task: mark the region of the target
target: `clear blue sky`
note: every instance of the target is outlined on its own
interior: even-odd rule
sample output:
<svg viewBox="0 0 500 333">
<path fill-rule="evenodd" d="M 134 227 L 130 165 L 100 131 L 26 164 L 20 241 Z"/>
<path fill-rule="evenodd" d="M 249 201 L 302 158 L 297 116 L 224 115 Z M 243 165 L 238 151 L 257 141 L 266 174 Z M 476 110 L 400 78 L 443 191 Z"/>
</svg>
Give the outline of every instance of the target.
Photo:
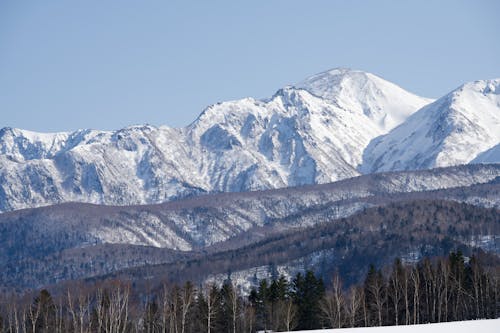
<svg viewBox="0 0 500 333">
<path fill-rule="evenodd" d="M 0 5 L 0 127 L 8 126 L 46 132 L 72 130 L 80 128 L 115 129 L 134 124 L 167 125 L 177 127 L 187 125 L 208 105 L 220 101 L 245 97 L 268 97 L 281 87 L 332 67 L 347 67 L 369 71 L 422 96 L 439 97 L 464 82 L 473 80 L 500 77 L 500 1 L 437 1 L 332 1 L 294 0 L 230 1 L 66 1 L 35 1 L 1 0 Z"/>
</svg>

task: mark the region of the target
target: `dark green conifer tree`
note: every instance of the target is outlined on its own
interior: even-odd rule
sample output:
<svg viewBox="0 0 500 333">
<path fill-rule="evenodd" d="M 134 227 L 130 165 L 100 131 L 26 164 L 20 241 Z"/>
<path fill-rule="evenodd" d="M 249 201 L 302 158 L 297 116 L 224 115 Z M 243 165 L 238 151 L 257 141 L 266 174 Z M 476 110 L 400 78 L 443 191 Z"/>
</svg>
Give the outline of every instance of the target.
<svg viewBox="0 0 500 333">
<path fill-rule="evenodd" d="M 322 328 L 323 324 L 320 314 L 320 300 L 325 296 L 325 289 L 324 284 L 321 278 L 317 278 L 312 271 L 309 270 L 303 275 L 299 272 L 293 280 L 293 297 L 298 309 L 298 329 L 302 329 L 302 330 Z"/>
</svg>

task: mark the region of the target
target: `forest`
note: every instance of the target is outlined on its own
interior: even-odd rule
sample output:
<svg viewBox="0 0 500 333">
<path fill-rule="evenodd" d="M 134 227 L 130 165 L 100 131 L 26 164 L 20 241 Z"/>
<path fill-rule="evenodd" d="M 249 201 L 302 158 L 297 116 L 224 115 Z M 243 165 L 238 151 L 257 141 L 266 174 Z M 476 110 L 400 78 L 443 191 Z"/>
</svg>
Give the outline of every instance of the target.
<svg viewBox="0 0 500 333">
<path fill-rule="evenodd" d="M 165 283 L 160 287 L 147 290 L 137 289 L 133 283 L 115 280 L 94 284 L 74 283 L 63 292 L 57 291 L 52 295 L 46 288 L 33 294 L 14 295 L 0 294 L 0 332 L 19 333 L 51 332 L 110 333 L 141 332 L 152 333 L 192 333 L 196 332 L 219 333 L 251 333 L 260 330 L 286 331 L 306 329 L 398 325 L 466 320 L 482 318 L 498 318 L 500 309 L 499 288 L 499 266 L 488 263 L 484 257 L 473 255 L 467 258 L 458 250 L 445 257 L 424 258 L 416 263 L 405 263 L 397 258 L 392 265 L 378 269 L 371 264 L 364 280 L 345 287 L 339 274 L 334 274 L 329 281 L 324 281 L 311 271 L 302 272 L 289 279 L 283 276 L 261 281 L 247 294 L 243 294 L 233 281 L 227 280 L 220 286 L 213 284 L 195 286 L 189 281 L 182 284 Z"/>
</svg>

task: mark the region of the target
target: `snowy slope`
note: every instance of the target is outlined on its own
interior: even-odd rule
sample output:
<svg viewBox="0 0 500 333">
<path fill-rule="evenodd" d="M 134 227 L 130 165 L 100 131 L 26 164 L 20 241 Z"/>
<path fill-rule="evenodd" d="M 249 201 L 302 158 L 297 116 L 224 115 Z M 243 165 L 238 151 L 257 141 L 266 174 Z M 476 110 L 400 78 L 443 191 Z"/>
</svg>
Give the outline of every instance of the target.
<svg viewBox="0 0 500 333">
<path fill-rule="evenodd" d="M 500 163 L 500 143 L 492 148 L 478 155 L 471 163 Z"/>
<path fill-rule="evenodd" d="M 0 266 L 5 268 L 0 274 L 0 283 L 32 287 L 62 279 L 73 278 L 91 275 L 110 273 L 124 268 L 141 266 L 146 263 L 162 263 L 193 249 L 194 253 L 232 250 L 241 254 L 240 249 L 259 243 L 268 236 L 289 235 L 279 244 L 261 243 L 267 251 L 281 253 L 283 244 L 294 244 L 293 236 L 303 234 L 298 229 L 310 226 L 309 233 L 316 227 L 322 233 L 308 234 L 311 240 L 325 236 L 323 226 L 330 225 L 335 232 L 342 230 L 349 234 L 351 229 L 344 224 L 332 223 L 337 219 L 353 215 L 374 207 L 400 205 L 417 201 L 424 202 L 451 201 L 479 206 L 470 209 L 486 212 L 485 207 L 500 207 L 500 165 L 468 165 L 438 169 L 369 175 L 327 184 L 254 192 L 209 194 L 155 205 L 133 206 L 108 206 L 72 203 L 0 213 Z M 491 223 L 491 227 L 468 229 L 466 239 L 460 231 L 458 242 L 480 247 L 487 251 L 499 251 L 497 226 L 492 218 L 475 219 L 475 226 Z M 403 240 L 400 256 L 412 261 L 421 256 L 422 244 L 431 244 L 440 237 L 431 233 L 431 239 L 415 239 L 414 247 L 407 248 L 408 242 Z M 379 227 L 370 224 L 377 210 L 358 221 L 358 233 L 373 232 L 378 235 Z M 268 272 L 269 261 L 257 261 L 230 268 L 234 273 L 256 267 Z M 302 269 L 314 259 L 314 255 L 305 261 L 274 263 Z M 295 247 L 293 258 L 301 258 L 318 249 Z M 209 257 L 205 263 L 218 268 L 212 274 L 222 274 L 221 278 L 227 277 L 227 269 L 212 262 Z M 91 252 L 91 257 L 97 268 L 81 267 L 80 263 L 87 263 Z M 429 215 L 430 220 L 415 213 L 422 221 L 433 221 L 435 215 Z M 243 271 L 240 275 L 251 279 L 253 275 Z M 470 212 L 463 216 L 487 216 Z M 400 227 L 399 214 L 393 232 Z M 358 251 L 363 247 L 359 238 L 356 242 Z M 371 247 L 373 239 L 362 238 Z M 394 247 L 390 247 L 390 255 L 396 255 Z M 169 272 L 160 272 L 158 276 L 168 276 Z M 446 225 L 441 225 L 443 232 L 447 230 Z M 324 241 L 315 245 L 327 246 Z M 338 244 L 334 238 L 330 244 Z M 425 247 L 425 251 L 430 251 L 431 247 Z"/>
<path fill-rule="evenodd" d="M 185 128 L 175 129 L 166 127 L 134 126 L 115 131 L 82 130 L 71 133 L 43 134 L 8 128 L 0 129 L 0 212 L 70 201 L 121 205 L 155 203 L 206 192 L 237 191 L 277 188 L 306 184 L 325 183 L 360 175 L 356 168 L 361 163 L 363 151 L 372 139 L 385 133 L 429 101 L 409 93 L 400 88 L 369 73 L 341 69 L 326 72 L 307 79 L 295 87 L 284 87 L 269 99 L 259 100 L 249 98 L 216 104 L 207 108 L 195 122 Z"/>
<path fill-rule="evenodd" d="M 500 79 L 470 82 L 462 86 L 410 116 L 403 124 L 393 129 L 387 134 L 372 141 L 366 149 L 363 155 L 363 163 L 359 169 L 365 173 L 393 170 L 409 170 L 447 166 L 468 163 L 481 153 L 499 144 L 500 140 Z"/>
<path fill-rule="evenodd" d="M 375 123 L 381 133 L 386 133 L 391 129 L 405 121 L 414 111 L 422 106 L 422 98 L 412 94 L 406 91 L 392 83 L 384 80 L 370 73 L 359 71 L 340 68 L 315 75 L 298 84 L 297 87 L 303 88 L 314 94 L 332 102 L 342 108 L 349 110 L 355 110 L 356 113 L 363 114 Z M 427 99 L 426 102 L 431 103 L 432 99 Z"/>
<path fill-rule="evenodd" d="M 358 328 L 332 329 L 305 331 L 293 331 L 296 333 L 303 333 L 307 332 L 312 333 L 386 333 L 468 333 L 473 332 L 490 333 L 497 333 L 500 327 L 500 319 L 491 319 L 487 320 L 464 321 L 441 323 L 423 324 L 419 325 L 397 326 Z"/>
<path fill-rule="evenodd" d="M 79 248 L 94 244 L 106 243 L 151 246 L 183 251 L 206 247 L 241 235 L 250 236 L 252 230 L 267 227 L 281 231 L 309 226 L 349 216 L 365 208 L 382 205 L 395 201 L 427 199 L 432 198 L 463 202 L 486 207 L 500 207 L 500 199 L 495 181 L 500 178 L 500 165 L 468 165 L 462 166 L 420 171 L 397 172 L 363 176 L 328 184 L 263 191 L 236 193 L 222 193 L 206 195 L 154 205 L 134 206 L 103 206 L 73 203 L 21 210 L 0 214 L 0 261 L 3 255 L 10 256 L 16 252 L 32 255 L 44 252 L 31 249 L 48 244 L 56 244 L 50 251 L 67 248 Z M 243 246 L 242 240 L 235 245 Z M 19 249 L 18 242 L 22 245 Z"/>
</svg>

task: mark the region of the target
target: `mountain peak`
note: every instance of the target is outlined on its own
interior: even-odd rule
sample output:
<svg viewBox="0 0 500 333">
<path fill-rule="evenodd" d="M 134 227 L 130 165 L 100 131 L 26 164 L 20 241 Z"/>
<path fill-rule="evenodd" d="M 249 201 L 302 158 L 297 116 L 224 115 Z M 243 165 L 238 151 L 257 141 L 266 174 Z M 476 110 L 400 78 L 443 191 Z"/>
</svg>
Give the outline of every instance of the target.
<svg viewBox="0 0 500 333">
<path fill-rule="evenodd" d="M 295 87 L 307 90 L 314 94 L 327 99 L 335 99 L 343 92 L 349 93 L 357 91 L 359 95 L 366 94 L 382 94 L 387 90 L 397 90 L 404 93 L 415 96 L 396 85 L 378 76 L 368 72 L 349 68 L 339 67 L 315 74 L 296 84 Z"/>
<path fill-rule="evenodd" d="M 305 89 L 316 95 L 317 95 L 323 98 L 327 98 L 336 93 L 343 88 L 343 83 L 347 80 L 357 81 L 362 84 L 368 79 L 369 73 L 357 70 L 353 70 L 349 68 L 335 68 L 313 75 L 295 85 L 295 87 Z"/>
<path fill-rule="evenodd" d="M 391 129 L 403 122 L 411 114 L 425 105 L 430 103 L 432 100 L 415 95 L 407 91 L 396 85 L 368 72 L 346 68 L 336 68 L 314 75 L 297 84 L 296 87 L 306 90 L 312 94 L 327 100 L 343 109 L 357 112 L 366 116 L 376 123 L 382 134 L 386 133 Z"/>
<path fill-rule="evenodd" d="M 363 173 L 441 167 L 469 163 L 479 154 L 495 146 L 500 140 L 500 79 L 475 81 L 464 84 L 441 98 L 418 111 L 407 119 L 402 125 L 395 128 L 385 135 L 373 140 L 364 152 L 363 165 L 359 168 Z M 487 159 L 490 163 L 493 158 Z"/>
<path fill-rule="evenodd" d="M 478 80 L 470 82 L 468 82 L 462 85 L 459 89 L 460 90 L 471 90 L 485 94 L 492 94 L 499 95 L 500 93 L 500 78 L 495 78 L 497 79 Z"/>
</svg>

